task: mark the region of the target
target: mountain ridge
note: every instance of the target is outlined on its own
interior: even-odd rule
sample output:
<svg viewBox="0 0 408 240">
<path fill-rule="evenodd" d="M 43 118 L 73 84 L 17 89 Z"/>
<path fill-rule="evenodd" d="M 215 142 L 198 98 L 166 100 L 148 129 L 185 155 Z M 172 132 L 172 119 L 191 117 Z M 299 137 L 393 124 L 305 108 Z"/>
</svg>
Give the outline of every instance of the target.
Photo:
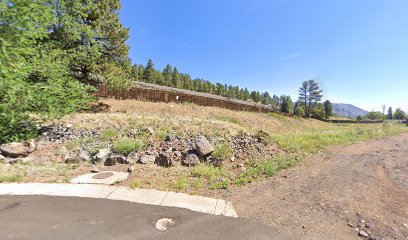
<svg viewBox="0 0 408 240">
<path fill-rule="evenodd" d="M 338 116 L 353 118 L 355 118 L 360 115 L 361 116 L 368 114 L 368 111 L 365 110 L 361 108 L 355 106 L 351 104 L 341 103 L 332 103 L 333 108 L 333 112 Z"/>
</svg>

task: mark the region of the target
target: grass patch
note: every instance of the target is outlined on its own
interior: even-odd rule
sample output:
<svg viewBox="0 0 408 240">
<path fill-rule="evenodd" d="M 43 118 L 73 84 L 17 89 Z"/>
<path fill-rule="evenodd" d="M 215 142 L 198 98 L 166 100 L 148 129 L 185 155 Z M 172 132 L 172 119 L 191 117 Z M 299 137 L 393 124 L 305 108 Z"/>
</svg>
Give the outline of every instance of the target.
<svg viewBox="0 0 408 240">
<path fill-rule="evenodd" d="M 135 188 L 140 188 L 141 184 L 142 183 L 138 180 L 132 180 L 130 184 L 129 183 L 129 187 L 134 189 Z"/>
<path fill-rule="evenodd" d="M 0 173 L 0 183 L 5 183 L 18 182 L 22 182 L 23 180 L 23 176 L 22 174 L 14 173 Z"/>
<path fill-rule="evenodd" d="M 136 152 L 140 150 L 144 145 L 142 141 L 137 139 L 133 139 L 125 138 L 115 141 L 113 144 L 113 151 L 120 154 L 127 155 L 131 153 L 132 152 Z"/>
<path fill-rule="evenodd" d="M 221 166 L 220 168 L 212 166 L 207 166 L 203 164 L 201 164 L 193 168 L 191 174 L 193 177 L 204 178 L 210 180 L 221 177 L 226 177 L 229 175 L 228 174 Z"/>
<path fill-rule="evenodd" d="M 223 121 L 224 121 L 237 125 L 242 126 L 242 122 L 237 118 L 232 116 L 226 115 L 222 115 L 224 116 L 218 116 L 217 119 Z"/>
<path fill-rule="evenodd" d="M 114 128 L 110 128 L 101 133 L 100 138 L 101 139 L 105 141 L 111 140 L 112 139 L 116 139 L 120 134 L 119 130 L 118 130 Z"/>
<path fill-rule="evenodd" d="M 154 133 L 154 137 L 156 141 L 164 141 L 167 137 L 169 134 L 169 132 L 165 130 L 159 130 Z"/>
<path fill-rule="evenodd" d="M 230 159 L 232 157 L 233 153 L 233 151 L 230 145 L 226 143 L 221 145 L 216 146 L 216 150 L 214 151 L 212 155 L 215 157 L 220 158 L 224 160 L 226 159 Z"/>
<path fill-rule="evenodd" d="M 173 182 L 173 188 L 177 189 L 178 190 L 185 190 L 189 185 L 189 179 L 186 177 L 182 177 Z"/>
</svg>

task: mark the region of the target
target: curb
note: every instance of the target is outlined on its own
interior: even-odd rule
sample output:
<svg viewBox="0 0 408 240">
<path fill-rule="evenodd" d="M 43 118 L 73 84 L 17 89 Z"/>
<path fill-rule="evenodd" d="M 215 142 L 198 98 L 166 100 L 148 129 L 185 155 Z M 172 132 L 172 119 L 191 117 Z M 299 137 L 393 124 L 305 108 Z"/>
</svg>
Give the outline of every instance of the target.
<svg viewBox="0 0 408 240">
<path fill-rule="evenodd" d="M 220 199 L 211 198 L 180 193 L 147 189 L 134 189 L 118 186 L 95 185 L 89 184 L 70 184 L 26 183 L 11 183 L 9 184 L 0 184 L 0 195 L 37 195 L 60 196 L 78 197 L 95 198 L 126 201 L 144 204 L 171 207 L 184 208 L 193 211 L 215 215 L 219 215 L 237 218 L 238 216 L 231 202 Z"/>
</svg>

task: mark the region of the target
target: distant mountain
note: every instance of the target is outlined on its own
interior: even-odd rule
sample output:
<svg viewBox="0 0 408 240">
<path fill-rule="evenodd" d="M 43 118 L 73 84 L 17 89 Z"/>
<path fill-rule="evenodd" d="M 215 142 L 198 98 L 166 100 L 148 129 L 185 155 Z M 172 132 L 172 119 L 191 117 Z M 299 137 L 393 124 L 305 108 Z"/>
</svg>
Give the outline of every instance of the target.
<svg viewBox="0 0 408 240">
<path fill-rule="evenodd" d="M 361 116 L 368 114 L 368 111 L 362 109 L 350 104 L 338 103 L 332 103 L 333 108 L 333 112 L 338 116 L 341 116 L 345 117 L 354 118 L 360 115 Z"/>
</svg>

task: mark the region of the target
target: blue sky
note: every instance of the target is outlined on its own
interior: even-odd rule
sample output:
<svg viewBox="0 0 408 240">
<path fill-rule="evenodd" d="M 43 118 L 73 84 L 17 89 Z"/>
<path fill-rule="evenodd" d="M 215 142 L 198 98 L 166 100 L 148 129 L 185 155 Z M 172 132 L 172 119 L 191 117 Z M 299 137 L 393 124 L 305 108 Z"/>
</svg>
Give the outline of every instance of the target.
<svg viewBox="0 0 408 240">
<path fill-rule="evenodd" d="M 204 0 L 150 0 L 146 1 L 122 0 L 121 20 L 124 25 L 130 28 L 130 54 L 133 62 L 145 64 L 150 57 L 158 69 L 164 68 L 167 63 L 177 67 L 180 71 L 215 82 L 225 83 L 247 87 L 252 90 L 267 91 L 273 94 L 288 94 L 297 100 L 297 92 L 301 82 L 310 79 L 317 79 L 324 91 L 325 98 L 335 102 L 350 103 L 368 110 L 380 110 L 383 104 L 408 110 L 408 1 L 404 0 Z"/>
</svg>

